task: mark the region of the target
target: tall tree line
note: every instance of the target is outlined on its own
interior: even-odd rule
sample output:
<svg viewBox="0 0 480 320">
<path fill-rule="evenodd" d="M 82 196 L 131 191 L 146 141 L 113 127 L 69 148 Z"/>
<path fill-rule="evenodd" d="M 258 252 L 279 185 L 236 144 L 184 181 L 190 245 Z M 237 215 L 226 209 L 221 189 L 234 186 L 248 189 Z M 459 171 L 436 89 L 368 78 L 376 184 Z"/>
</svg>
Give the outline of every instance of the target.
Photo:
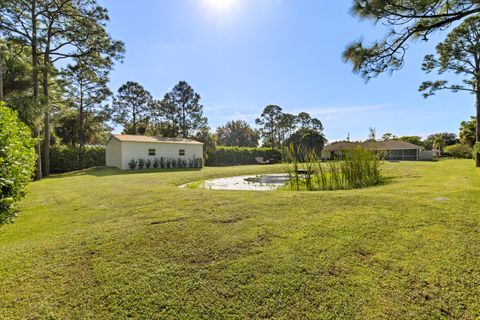
<svg viewBox="0 0 480 320">
<path fill-rule="evenodd" d="M 256 119 L 256 123 L 260 128 L 260 133 L 263 139 L 263 145 L 268 147 L 277 148 L 281 148 L 287 144 L 291 143 L 298 146 L 303 146 L 310 149 L 314 148 L 318 150 L 322 149 L 327 140 L 323 133 L 324 128 L 322 122 L 318 119 L 305 112 L 300 112 L 297 116 L 289 113 L 284 113 L 282 108 L 277 105 L 267 105 L 262 112 L 259 118 Z"/>
<path fill-rule="evenodd" d="M 63 90 L 56 67 L 57 63 L 61 60 L 66 60 L 68 64 L 81 66 L 83 64 L 96 66 L 105 70 L 111 70 L 114 60 L 122 60 L 124 51 L 124 46 L 122 42 L 113 40 L 106 30 L 106 25 L 109 19 L 107 11 L 94 0 L 9 0 L 0 2 L 0 34 L 4 40 L 13 42 L 19 46 L 28 48 L 28 56 L 30 63 L 31 89 L 26 93 L 30 96 L 31 104 L 25 104 L 22 108 L 35 108 L 43 114 L 41 126 L 37 121 L 32 122 L 34 135 L 39 139 L 43 131 L 43 148 L 38 144 L 36 148 L 38 156 L 36 171 L 36 180 L 49 175 L 49 153 L 51 141 L 51 118 L 55 108 L 63 99 L 62 92 L 55 91 L 55 87 Z M 104 81 L 108 73 L 102 75 Z"/>
<path fill-rule="evenodd" d="M 126 134 L 143 134 L 172 137 L 193 138 L 203 133 L 201 132 L 208 128 L 207 124 L 208 120 L 203 114 L 203 106 L 201 103 L 201 97 L 186 81 L 181 81 L 174 86 L 172 90 L 164 95 L 163 99 L 159 100 L 155 99 L 141 84 L 132 81 L 128 81 L 120 87 L 114 97 L 111 105 L 107 111 L 114 123 L 122 125 Z"/>
<path fill-rule="evenodd" d="M 219 145 L 226 146 L 253 147 L 257 147 L 259 143 L 260 135 L 259 130 L 252 128 L 246 121 L 240 120 L 232 120 L 221 126 L 217 128 L 216 133 Z"/>
</svg>

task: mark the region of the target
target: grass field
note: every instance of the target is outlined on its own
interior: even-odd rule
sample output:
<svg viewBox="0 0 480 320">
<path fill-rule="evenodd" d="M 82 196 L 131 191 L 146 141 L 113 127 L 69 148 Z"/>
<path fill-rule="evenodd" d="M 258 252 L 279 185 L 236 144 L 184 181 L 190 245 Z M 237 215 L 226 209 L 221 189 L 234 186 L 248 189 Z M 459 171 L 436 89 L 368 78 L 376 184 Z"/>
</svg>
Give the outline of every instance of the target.
<svg viewBox="0 0 480 320">
<path fill-rule="evenodd" d="M 110 169 L 97 169 L 57 176 L 30 184 L 27 198 L 21 204 L 22 212 L 14 224 L 0 227 L 0 319 L 148 319 L 153 318 L 192 319 L 259 318 L 314 319 L 340 318 L 353 319 L 436 319 L 440 318 L 473 319 L 480 317 L 480 172 L 471 160 L 447 160 L 438 162 L 406 162 L 385 164 L 384 171 L 394 178 L 386 185 L 366 189 L 328 192 L 271 192 L 194 190 L 176 188 L 180 184 L 206 178 L 265 172 L 281 172 L 282 166 L 253 166 L 204 169 L 200 171 L 124 173 Z"/>
</svg>

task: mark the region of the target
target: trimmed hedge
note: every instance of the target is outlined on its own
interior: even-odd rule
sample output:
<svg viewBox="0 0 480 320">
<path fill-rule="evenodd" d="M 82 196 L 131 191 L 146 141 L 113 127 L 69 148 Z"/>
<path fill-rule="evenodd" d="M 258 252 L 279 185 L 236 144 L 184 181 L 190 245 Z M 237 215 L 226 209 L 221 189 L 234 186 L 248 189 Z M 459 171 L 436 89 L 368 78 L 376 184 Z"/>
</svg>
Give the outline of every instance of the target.
<svg viewBox="0 0 480 320">
<path fill-rule="evenodd" d="M 12 221 L 16 215 L 17 210 L 15 205 L 19 200 L 25 196 L 25 187 L 30 182 L 35 166 L 36 156 L 34 147 L 36 141 L 31 137 L 31 133 L 28 127 L 18 119 L 17 113 L 5 106 L 3 102 L 0 102 L 0 225 Z"/>
<path fill-rule="evenodd" d="M 216 149 L 208 152 L 207 155 L 206 166 L 225 166 L 240 165 L 257 164 L 255 157 L 263 157 L 265 161 L 273 159 L 279 161 L 281 158 L 281 154 L 278 150 L 270 148 L 237 147 L 232 147 L 218 146 Z"/>
<path fill-rule="evenodd" d="M 65 146 L 64 144 L 59 146 L 52 146 L 50 150 L 50 172 L 55 173 L 60 173 L 80 170 L 97 166 L 105 166 L 106 160 L 104 147 L 86 147 L 82 148 Z"/>
</svg>

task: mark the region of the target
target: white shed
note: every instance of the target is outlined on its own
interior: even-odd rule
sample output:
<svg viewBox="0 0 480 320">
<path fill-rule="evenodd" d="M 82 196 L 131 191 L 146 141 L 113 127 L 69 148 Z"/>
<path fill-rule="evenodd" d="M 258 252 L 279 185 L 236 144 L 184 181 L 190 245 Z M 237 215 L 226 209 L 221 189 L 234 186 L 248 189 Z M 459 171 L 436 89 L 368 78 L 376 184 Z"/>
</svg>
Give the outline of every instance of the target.
<svg viewBox="0 0 480 320">
<path fill-rule="evenodd" d="M 178 163 L 181 161 L 185 166 L 190 167 L 193 165 L 199 167 L 203 162 L 203 143 L 189 139 L 175 138 L 156 137 L 136 135 L 129 135 L 114 134 L 110 138 L 106 145 L 106 165 L 119 168 L 125 170 L 130 168 L 129 164 L 132 160 L 137 161 L 141 160 L 153 162 L 162 163 L 162 167 L 170 167 L 171 163 Z"/>
</svg>

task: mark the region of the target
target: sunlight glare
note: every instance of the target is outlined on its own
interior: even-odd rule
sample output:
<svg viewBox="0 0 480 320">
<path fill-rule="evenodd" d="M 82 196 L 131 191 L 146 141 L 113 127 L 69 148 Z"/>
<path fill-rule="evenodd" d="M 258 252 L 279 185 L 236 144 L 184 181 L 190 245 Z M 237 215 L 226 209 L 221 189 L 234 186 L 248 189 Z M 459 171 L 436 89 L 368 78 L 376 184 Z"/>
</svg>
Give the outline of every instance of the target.
<svg viewBox="0 0 480 320">
<path fill-rule="evenodd" d="M 239 0 L 204 0 L 205 4 L 207 5 L 210 10 L 216 11 L 222 13 L 224 13 L 233 9 L 238 4 Z"/>
</svg>

